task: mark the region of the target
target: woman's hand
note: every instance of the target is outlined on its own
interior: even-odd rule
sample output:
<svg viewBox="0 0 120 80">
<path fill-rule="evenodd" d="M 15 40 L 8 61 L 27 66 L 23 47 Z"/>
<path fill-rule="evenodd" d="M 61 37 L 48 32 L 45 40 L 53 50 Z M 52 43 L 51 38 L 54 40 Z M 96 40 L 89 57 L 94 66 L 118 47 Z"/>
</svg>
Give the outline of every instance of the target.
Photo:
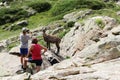
<svg viewBox="0 0 120 80">
<path fill-rule="evenodd" d="M 25 57 L 25 60 L 28 61 L 28 59 L 29 58 Z"/>
</svg>

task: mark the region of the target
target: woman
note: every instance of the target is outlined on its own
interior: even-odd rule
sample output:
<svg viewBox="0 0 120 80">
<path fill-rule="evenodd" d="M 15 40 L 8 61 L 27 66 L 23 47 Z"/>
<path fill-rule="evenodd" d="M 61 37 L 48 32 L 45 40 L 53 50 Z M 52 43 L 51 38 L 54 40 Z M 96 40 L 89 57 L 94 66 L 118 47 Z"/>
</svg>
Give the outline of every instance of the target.
<svg viewBox="0 0 120 80">
<path fill-rule="evenodd" d="M 33 40 L 32 38 L 32 45 L 31 45 L 27 55 L 27 59 L 26 57 L 25 62 L 23 67 L 24 67 L 25 70 L 27 66 L 27 62 L 35 63 L 36 65 L 36 72 L 40 71 L 40 67 L 42 63 L 41 50 L 44 50 L 43 54 L 44 53 L 47 51 L 47 48 L 44 47 L 39 44 L 38 45 L 38 41 L 35 37 Z M 28 58 L 30 54 L 31 56 L 32 54 L 32 59 L 30 59 Z"/>
</svg>

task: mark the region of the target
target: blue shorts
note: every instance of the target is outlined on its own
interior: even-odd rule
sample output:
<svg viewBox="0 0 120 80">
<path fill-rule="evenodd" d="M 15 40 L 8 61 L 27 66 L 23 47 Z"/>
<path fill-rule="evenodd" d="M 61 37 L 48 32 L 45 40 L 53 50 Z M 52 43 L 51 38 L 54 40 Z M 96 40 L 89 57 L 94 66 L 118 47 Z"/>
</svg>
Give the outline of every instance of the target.
<svg viewBox="0 0 120 80">
<path fill-rule="evenodd" d="M 28 48 L 20 48 L 20 54 L 23 55 L 27 55 L 28 51 Z"/>
<path fill-rule="evenodd" d="M 32 60 L 32 58 L 29 58 L 28 62 L 35 63 L 37 67 L 38 66 L 41 66 L 42 62 L 42 59 L 38 60 Z"/>
</svg>

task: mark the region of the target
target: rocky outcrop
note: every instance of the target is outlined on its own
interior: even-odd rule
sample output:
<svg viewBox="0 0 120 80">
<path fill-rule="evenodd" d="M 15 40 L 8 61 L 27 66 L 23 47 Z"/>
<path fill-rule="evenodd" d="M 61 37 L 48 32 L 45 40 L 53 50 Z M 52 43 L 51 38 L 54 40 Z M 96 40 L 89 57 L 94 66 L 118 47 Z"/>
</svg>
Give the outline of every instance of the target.
<svg viewBox="0 0 120 80">
<path fill-rule="evenodd" d="M 74 56 L 73 58 L 75 58 L 75 56 L 81 58 L 79 59 L 83 59 L 81 60 L 85 62 L 83 63 L 94 64 L 100 62 L 107 61 L 108 60 L 115 59 L 119 57 L 120 57 L 120 48 L 119 50 L 120 43 L 120 39 L 119 41 L 120 37 L 120 36 L 110 36 L 112 37 L 108 37 L 101 39 L 101 41 L 95 44 L 93 44 L 89 46 L 84 49 L 79 53 Z"/>
<path fill-rule="evenodd" d="M 120 76 L 119 78 L 120 72 L 119 73 L 120 69 L 120 59 L 118 58 L 119 59 L 115 59 L 101 63 L 92 65 L 89 67 L 90 66 L 78 67 L 73 67 L 65 69 L 61 69 L 57 70 L 52 68 L 54 67 L 47 68 L 49 69 L 40 72 L 36 74 L 35 74 L 32 76 L 31 77 L 32 80 L 82 80 L 80 79 L 85 80 L 98 80 L 96 79 L 101 80 L 119 80 Z M 29 75 L 23 74 L 22 75 L 18 75 L 13 77 L 3 77 L 5 78 L 0 77 L 1 80 L 23 80 L 29 77 L 27 76 Z"/>
<path fill-rule="evenodd" d="M 120 25 L 116 27 L 111 30 L 111 31 L 113 35 L 120 35 Z"/>
<path fill-rule="evenodd" d="M 63 17 L 65 21 L 69 22 L 70 21 L 74 21 L 74 22 L 80 19 L 81 18 L 83 18 L 88 15 L 91 14 L 92 10 L 87 10 L 85 11 L 79 11 L 78 13 L 78 11 L 67 14 Z"/>
<path fill-rule="evenodd" d="M 89 19 L 85 21 L 84 20 L 84 25 L 80 25 L 82 24 L 80 22 L 76 22 L 74 26 L 69 33 L 66 34 L 63 38 L 60 45 L 61 45 L 61 49 L 60 54 L 61 55 L 64 57 L 70 56 L 69 57 L 73 56 L 79 52 L 86 47 L 90 45 L 98 42 L 99 40 L 100 42 L 100 38 L 102 38 L 107 37 L 109 30 L 113 28 L 114 27 L 116 22 L 115 19 L 105 16 L 96 16 L 98 17 L 94 17 Z M 96 22 L 98 19 L 104 22 L 105 25 L 103 29 L 102 29 L 98 26 Z"/>
<path fill-rule="evenodd" d="M 12 47 L 14 48 L 10 49 L 9 54 L 16 55 L 16 56 L 20 56 L 20 46 L 15 46 L 17 47 Z"/>
</svg>

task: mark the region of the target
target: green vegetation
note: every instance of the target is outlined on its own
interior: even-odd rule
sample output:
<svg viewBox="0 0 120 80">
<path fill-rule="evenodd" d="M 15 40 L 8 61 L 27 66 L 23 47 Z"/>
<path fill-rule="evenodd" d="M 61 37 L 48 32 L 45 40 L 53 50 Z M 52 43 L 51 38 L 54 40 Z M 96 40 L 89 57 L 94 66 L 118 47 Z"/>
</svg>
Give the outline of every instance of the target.
<svg viewBox="0 0 120 80">
<path fill-rule="evenodd" d="M 10 31 L 6 31 L 5 27 L 6 28 L 9 29 L 9 26 L 14 23 L 21 20 L 28 20 L 28 25 L 26 27 L 30 28 L 28 29 L 33 29 L 42 26 L 46 25 L 45 26 L 54 21 L 62 19 L 64 15 L 73 11 L 76 11 L 86 9 L 92 9 L 93 11 L 94 12 L 90 15 L 84 18 L 84 19 L 89 17 L 102 15 L 105 16 L 109 16 L 115 18 L 119 23 L 120 21 L 120 17 L 116 15 L 116 12 L 120 10 L 120 7 L 116 5 L 113 1 L 107 2 L 106 3 L 101 0 L 34 0 L 21 0 L 23 1 L 18 0 L 14 1 L 12 0 L 8 0 L 9 2 L 10 8 L 6 8 L 4 7 L 0 9 L 0 32 L 2 35 L 0 36 L 0 40 L 2 40 L 4 36 L 4 40 L 5 39 L 9 37 L 19 35 L 19 34 L 21 30 L 20 29 L 24 26 L 13 26 L 12 29 L 14 30 Z M 57 35 L 61 37 L 61 38 L 70 30 L 68 29 L 74 25 L 74 22 L 70 22 L 65 25 L 63 24 L 66 30 L 62 32 L 61 32 Z M 29 12 L 28 10 L 32 8 L 34 10 L 38 11 L 37 12 L 36 14 L 32 15 L 29 16 Z M 102 29 L 104 26 L 104 25 L 100 20 L 96 20 L 96 22 Z M 84 25 L 84 23 L 82 22 L 80 23 Z M 2 0 L 0 0 L 0 1 L 4 1 Z"/>
<path fill-rule="evenodd" d="M 29 4 L 28 6 L 33 8 L 34 9 L 38 12 L 43 12 L 49 10 L 51 8 L 51 4 L 47 2 L 38 2 L 40 3 L 37 2 L 35 3 Z"/>
<path fill-rule="evenodd" d="M 105 23 L 101 20 L 103 19 L 96 19 L 96 21 L 95 21 L 98 26 L 102 29 L 105 27 Z"/>
<path fill-rule="evenodd" d="M 37 39 L 38 39 L 38 43 L 44 46 L 46 46 L 46 44 L 44 40 L 43 41 L 43 36 L 38 36 Z"/>
<path fill-rule="evenodd" d="M 71 21 L 69 22 L 68 22 L 66 26 L 69 27 L 73 27 L 75 22 Z"/>
<path fill-rule="evenodd" d="M 14 0 L 0 0 L 0 2 L 4 2 L 5 1 L 10 2 Z"/>
<path fill-rule="evenodd" d="M 63 31 L 59 32 L 58 37 L 62 38 L 63 37 L 64 37 L 66 33 L 70 31 L 69 27 L 68 29 L 67 29 Z"/>
<path fill-rule="evenodd" d="M 52 15 L 58 15 L 64 13 L 68 11 L 77 9 L 82 8 L 86 8 L 96 10 L 98 10 L 106 7 L 105 3 L 101 0 L 60 0 L 56 2 L 56 3 L 51 10 Z"/>
<path fill-rule="evenodd" d="M 82 26 L 86 25 L 85 24 L 83 19 L 81 19 L 78 21 L 81 25 Z"/>
<path fill-rule="evenodd" d="M 8 23 L 12 23 L 22 18 L 23 19 L 28 18 L 30 16 L 28 10 L 30 8 L 26 9 L 22 8 L 23 7 L 19 8 L 14 7 L 12 8 L 2 8 L 0 12 L 0 25 L 2 25 Z M 50 3 L 46 2 L 37 2 L 35 3 L 29 3 L 28 7 L 31 7 L 32 8 L 38 12 L 43 12 L 49 10 L 51 7 Z"/>
<path fill-rule="evenodd" d="M 20 8 L 18 9 L 12 8 L 8 9 L 10 8 L 2 8 L 0 11 L 0 25 L 2 25 L 8 23 L 12 23 L 22 18 L 24 18 L 28 17 L 28 12 Z"/>
<path fill-rule="evenodd" d="M 35 27 L 39 27 L 43 25 L 47 25 L 52 22 L 58 20 L 62 19 L 62 18 L 64 14 L 59 15 L 54 17 L 50 16 L 49 12 L 44 12 L 40 13 L 30 17 L 28 20 L 29 21 L 29 25 L 27 27 L 31 29 L 34 29 Z"/>
<path fill-rule="evenodd" d="M 21 30 L 12 31 L 8 31 L 2 30 L 0 28 L 0 34 L 1 32 L 0 39 L 0 40 L 7 39 L 10 37 L 16 36 L 19 35 Z"/>
<path fill-rule="evenodd" d="M 66 56 L 66 59 L 70 59 L 70 56 Z"/>
</svg>

